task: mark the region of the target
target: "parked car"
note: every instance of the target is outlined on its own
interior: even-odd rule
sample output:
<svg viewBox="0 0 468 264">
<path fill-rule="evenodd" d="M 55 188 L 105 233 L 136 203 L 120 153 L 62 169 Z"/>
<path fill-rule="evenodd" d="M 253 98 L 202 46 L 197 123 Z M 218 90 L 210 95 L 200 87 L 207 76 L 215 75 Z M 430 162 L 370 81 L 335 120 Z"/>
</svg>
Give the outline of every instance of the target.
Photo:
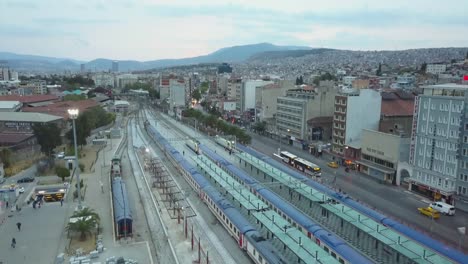
<svg viewBox="0 0 468 264">
<path fill-rule="evenodd" d="M 17 183 L 25 183 L 34 182 L 34 178 L 32 177 L 27 177 L 17 180 Z"/>
<path fill-rule="evenodd" d="M 340 166 L 336 163 L 338 162 L 333 161 L 326 164 L 328 165 L 328 166 L 332 168 L 337 168 Z"/>
<path fill-rule="evenodd" d="M 440 214 L 437 210 L 433 209 L 430 207 L 424 207 L 422 208 L 418 208 L 418 210 L 420 213 L 429 217 L 433 217 L 431 218 L 436 219 L 440 218 Z"/>
</svg>

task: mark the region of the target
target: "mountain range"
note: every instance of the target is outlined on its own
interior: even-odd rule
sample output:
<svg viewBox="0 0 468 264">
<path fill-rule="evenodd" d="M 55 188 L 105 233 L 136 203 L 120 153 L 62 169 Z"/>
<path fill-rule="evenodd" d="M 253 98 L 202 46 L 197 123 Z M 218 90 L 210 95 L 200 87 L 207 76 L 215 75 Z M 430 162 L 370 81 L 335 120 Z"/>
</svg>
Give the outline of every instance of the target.
<svg viewBox="0 0 468 264">
<path fill-rule="evenodd" d="M 257 43 L 259 44 L 243 45 L 223 48 L 209 54 L 190 58 L 174 59 L 166 59 L 146 61 L 124 60 L 118 61 L 119 65 L 119 71 L 124 72 L 176 66 L 204 63 L 219 63 L 224 62 L 237 63 L 245 61 L 253 56 L 269 52 L 282 52 L 299 50 L 306 52 L 313 49 L 309 47 L 299 46 L 280 46 L 267 43 Z M 106 71 L 112 68 L 113 59 L 100 58 L 87 62 L 71 59 L 60 58 L 30 55 L 25 55 L 6 52 L 0 52 L 0 60 L 8 61 L 9 67 L 18 71 L 45 72 L 61 72 L 66 70 L 73 71 L 80 71 L 80 64 L 85 64 L 85 69 L 92 71 Z"/>
</svg>

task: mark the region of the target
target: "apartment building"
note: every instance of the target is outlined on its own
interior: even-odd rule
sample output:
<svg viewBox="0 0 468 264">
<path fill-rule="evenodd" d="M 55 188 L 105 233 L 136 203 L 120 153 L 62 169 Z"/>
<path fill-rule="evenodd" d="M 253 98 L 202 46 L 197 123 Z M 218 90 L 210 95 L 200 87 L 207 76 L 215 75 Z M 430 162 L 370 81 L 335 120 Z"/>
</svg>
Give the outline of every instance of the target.
<svg viewBox="0 0 468 264">
<path fill-rule="evenodd" d="M 426 73 L 429 73 L 437 75 L 437 74 L 444 73 L 446 71 L 447 65 L 445 64 L 427 64 L 426 69 Z"/>
<path fill-rule="evenodd" d="M 255 109 L 256 97 L 256 88 L 259 87 L 269 84 L 273 83 L 272 81 L 258 80 L 246 80 L 242 82 L 242 86 L 238 87 L 240 88 L 236 93 L 236 99 L 238 103 L 237 106 L 237 110 L 242 113 L 248 110 L 249 109 Z"/>
<path fill-rule="evenodd" d="M 468 211 L 468 108 L 466 107 L 468 104 L 468 93 L 464 93 L 464 106 L 462 115 L 461 120 L 460 130 L 459 147 L 458 155 L 459 165 L 459 170 L 457 174 L 457 178 L 455 182 L 455 197 L 454 195 L 455 206 L 465 211 Z"/>
<path fill-rule="evenodd" d="M 321 82 L 321 85 L 315 89 L 310 87 L 288 90 L 285 95 L 277 98 L 276 130 L 279 135 L 284 135 L 290 138 L 290 139 L 294 145 L 297 141 L 303 143 L 309 138 L 307 121 L 315 117 L 329 116 L 333 115 L 333 104 L 336 93 L 337 92 L 333 82 Z"/>
<path fill-rule="evenodd" d="M 358 159 L 360 155 L 362 130 L 365 129 L 377 130 L 379 125 L 381 106 L 381 96 L 379 92 L 371 89 L 363 89 L 357 90 L 345 89 L 335 96 L 334 103 L 332 142 L 332 152 L 346 161 L 352 161 Z"/>
<path fill-rule="evenodd" d="M 409 189 L 424 194 L 436 200 L 442 199 L 449 203 L 453 203 L 453 196 L 456 191 L 458 170 L 465 171 L 468 165 L 463 158 L 459 160 L 458 156 L 464 157 L 463 149 L 459 152 L 460 138 L 460 134 L 464 134 L 464 125 L 462 125 L 465 109 L 465 94 L 468 89 L 468 85 L 446 84 L 423 86 L 423 93 L 415 98 L 415 102 L 410 153 L 410 163 L 413 167 L 413 173 L 410 177 L 410 182 Z"/>
<path fill-rule="evenodd" d="M 255 98 L 256 100 L 256 104 L 257 121 L 264 121 L 268 119 L 274 118 L 274 116 L 277 112 L 277 98 L 286 95 L 286 91 L 295 88 L 295 86 L 292 81 L 283 81 L 285 80 L 275 83 L 269 84 L 262 86 L 256 87 L 256 94 Z"/>
</svg>

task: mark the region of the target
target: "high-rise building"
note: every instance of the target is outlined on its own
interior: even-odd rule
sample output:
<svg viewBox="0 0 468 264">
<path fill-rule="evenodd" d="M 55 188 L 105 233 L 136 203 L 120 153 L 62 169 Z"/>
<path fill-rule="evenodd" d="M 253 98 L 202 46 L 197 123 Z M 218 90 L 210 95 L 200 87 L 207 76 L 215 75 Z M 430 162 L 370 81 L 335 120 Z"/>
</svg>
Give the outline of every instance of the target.
<svg viewBox="0 0 468 264">
<path fill-rule="evenodd" d="M 459 152 L 459 146 L 465 146 L 463 139 L 466 132 L 463 123 L 466 103 L 465 102 L 465 95 L 468 90 L 468 85 L 446 84 L 423 86 L 423 93 L 415 98 L 414 111 L 410 152 L 410 163 L 413 167 L 413 172 L 410 176 L 410 183 L 409 188 L 414 191 L 424 194 L 431 197 L 436 200 L 444 199 L 447 203 L 452 203 L 456 189 L 457 179 L 457 175 L 462 175 L 468 172 L 468 158 L 464 158 L 468 155 L 462 148 Z M 462 192 L 465 184 L 460 184 Z M 460 145 L 460 133 L 462 140 L 462 144 Z"/>
<path fill-rule="evenodd" d="M 8 65 L 8 61 L 2 60 L 0 60 L 0 81 L 9 81 L 10 79 L 9 69 Z"/>
<path fill-rule="evenodd" d="M 119 72 L 119 62 L 117 61 L 113 61 L 112 64 L 112 72 Z"/>
<path fill-rule="evenodd" d="M 81 64 L 80 67 L 80 72 L 83 73 L 84 73 L 86 69 L 85 68 L 85 64 Z"/>
</svg>

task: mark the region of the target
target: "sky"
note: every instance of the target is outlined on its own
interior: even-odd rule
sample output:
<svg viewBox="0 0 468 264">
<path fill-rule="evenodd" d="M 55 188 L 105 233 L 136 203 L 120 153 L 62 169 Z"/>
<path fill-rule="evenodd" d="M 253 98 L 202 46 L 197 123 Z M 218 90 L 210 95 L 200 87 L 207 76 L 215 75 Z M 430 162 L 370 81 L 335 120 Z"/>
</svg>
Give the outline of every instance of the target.
<svg viewBox="0 0 468 264">
<path fill-rule="evenodd" d="M 416 48 L 447 47 L 468 47 L 468 0 L 394 0 L 390 1 L 338 0 L 291 0 L 287 1 L 265 0 L 241 0 L 233 1 L 211 0 L 6 0 L 0 0 L 0 51 L 75 59 L 87 61 L 99 58 L 122 60 L 148 60 L 190 57 L 207 54 L 224 47 L 267 42 L 279 45 L 292 45 L 357 50 L 398 50 Z"/>
</svg>

